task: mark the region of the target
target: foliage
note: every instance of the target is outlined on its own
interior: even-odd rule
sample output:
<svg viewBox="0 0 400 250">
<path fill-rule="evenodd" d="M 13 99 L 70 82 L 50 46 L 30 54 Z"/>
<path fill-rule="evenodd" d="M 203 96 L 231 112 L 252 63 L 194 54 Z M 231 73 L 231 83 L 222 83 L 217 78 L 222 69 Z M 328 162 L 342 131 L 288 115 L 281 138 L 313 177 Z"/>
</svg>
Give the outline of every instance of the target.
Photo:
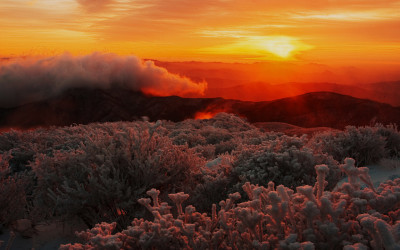
<svg viewBox="0 0 400 250">
<path fill-rule="evenodd" d="M 142 196 L 147 189 L 154 188 L 169 192 L 176 190 L 189 190 L 192 182 L 192 175 L 201 163 L 201 159 L 194 157 L 193 153 L 187 147 L 173 145 L 167 137 L 155 133 L 160 124 L 135 123 L 128 126 L 123 126 L 111 131 L 106 131 L 99 129 L 93 131 L 93 136 L 89 137 L 86 144 L 82 143 L 79 149 L 65 152 L 61 151 L 55 151 L 50 156 L 42 154 L 37 156 L 35 161 L 30 165 L 36 174 L 38 183 L 38 195 L 42 195 L 41 200 L 53 205 L 57 215 L 79 216 L 87 225 L 92 226 L 98 222 L 104 221 L 108 222 L 117 221 L 119 227 L 127 225 L 132 217 L 137 215 L 138 206 L 137 198 Z"/>
<path fill-rule="evenodd" d="M 306 136 L 300 137 L 292 137 L 284 135 L 274 140 L 270 140 L 265 142 L 261 145 L 250 147 L 243 147 L 238 150 L 236 160 L 233 165 L 233 174 L 237 177 L 238 181 L 236 185 L 242 185 L 246 182 L 261 185 L 269 181 L 273 181 L 278 185 L 284 185 L 291 188 L 305 184 L 310 185 L 314 185 L 315 176 L 314 165 L 327 164 L 329 167 L 329 188 L 333 188 L 339 180 L 339 176 L 338 163 L 327 154 L 314 152 L 306 146 L 307 140 Z"/>
<path fill-rule="evenodd" d="M 375 191 L 369 178 L 367 168 L 355 168 L 353 159 L 348 158 L 340 167 L 348 176 L 349 180 L 335 191 L 325 191 L 326 179 L 329 169 L 326 165 L 316 165 L 317 180 L 314 187 L 307 185 L 297 187 L 295 191 L 282 185 L 276 186 L 271 181 L 267 187 L 246 183 L 242 186 L 249 198 L 246 202 L 236 203 L 241 198 L 239 193 L 230 194 L 228 199 L 221 201 L 219 212 L 214 204 L 211 215 L 197 212 L 195 207 L 190 205 L 182 210 L 182 203 L 189 196 L 181 193 L 170 195 L 178 213 L 173 217 L 170 206 L 165 202 L 161 202 L 158 196 L 160 192 L 152 188 L 147 193 L 152 199 L 142 198 L 138 201 L 154 215 L 153 221 L 134 218 L 131 226 L 119 233 L 112 234 L 115 224 L 98 224 L 92 229 L 78 233 L 83 243 L 62 245 L 59 249 L 204 249 L 341 249 L 366 249 L 370 246 L 374 249 L 399 249 L 400 241 L 398 237 L 400 202 L 400 179 L 383 183 Z M 362 190 L 360 189 L 360 180 L 370 186 Z"/>
<path fill-rule="evenodd" d="M 396 125 L 392 125 L 384 126 L 380 124 L 375 125 L 378 134 L 380 134 L 384 139 L 385 137 L 385 147 L 386 153 L 388 153 L 389 157 L 393 158 L 396 157 L 400 157 L 400 134 L 398 129 Z"/>
<path fill-rule="evenodd" d="M 374 191 L 372 186 L 361 191 L 356 183 L 360 180 L 369 182 L 365 168 L 353 168 L 347 159 L 344 165 L 338 165 L 347 157 L 353 157 L 359 166 L 386 159 L 394 163 L 398 162 L 400 149 L 400 134 L 396 126 L 348 127 L 343 131 L 319 133 L 313 136 L 289 136 L 284 134 L 262 131 L 237 116 L 222 113 L 209 120 L 188 120 L 177 123 L 165 121 L 155 123 L 143 122 L 129 122 L 99 123 L 66 127 L 39 128 L 27 131 L 11 130 L 0 134 L 0 224 L 10 227 L 18 221 L 26 219 L 32 222 L 46 220 L 80 218 L 92 231 L 81 235 L 86 240 L 82 246 L 74 245 L 69 247 L 99 246 L 112 248 L 122 246 L 129 241 L 130 247 L 146 247 L 167 246 L 183 248 L 229 248 L 260 248 L 264 247 L 288 249 L 337 246 L 353 249 L 363 246 L 381 246 L 380 235 L 368 236 L 378 224 L 376 231 L 396 230 L 399 180 L 388 182 Z M 193 205 L 185 210 L 169 212 L 169 204 L 160 202 L 181 197 L 187 198 L 186 202 Z M 333 191 L 336 184 L 341 177 L 340 170 L 351 176 L 349 183 Z M 146 200 L 139 201 L 146 193 L 147 189 L 153 197 L 160 190 L 159 202 L 151 204 Z M 158 211 L 163 220 L 150 221 L 154 210 Z M 315 220 L 307 221 L 305 216 L 314 216 Z M 342 207 L 348 210 L 349 215 L 343 215 Z M 337 235 L 329 239 L 326 235 Z M 323 239 L 330 244 L 323 245 Z M 128 227 L 133 220 L 133 228 Z M 188 198 L 180 193 L 189 194 Z"/>
<path fill-rule="evenodd" d="M 314 137 L 311 143 L 313 148 L 318 152 L 328 153 L 333 156 L 334 159 L 338 161 L 343 161 L 346 157 L 350 157 L 354 158 L 359 166 L 378 163 L 380 159 L 390 156 L 393 157 L 399 156 L 398 154 L 400 147 L 400 134 L 395 127 L 383 127 L 381 124 L 374 127 L 361 127 L 357 128 L 353 126 L 348 126 L 344 131 L 334 132 L 324 132 L 319 134 Z"/>
<path fill-rule="evenodd" d="M 0 156 L 0 218 L 0 222 L 5 225 L 10 226 L 12 222 L 17 220 L 26 216 L 28 212 L 26 208 L 28 206 L 27 197 L 27 191 L 29 184 L 22 173 L 11 174 L 10 168 L 8 163 L 11 158 L 10 154 L 4 154 Z"/>
</svg>

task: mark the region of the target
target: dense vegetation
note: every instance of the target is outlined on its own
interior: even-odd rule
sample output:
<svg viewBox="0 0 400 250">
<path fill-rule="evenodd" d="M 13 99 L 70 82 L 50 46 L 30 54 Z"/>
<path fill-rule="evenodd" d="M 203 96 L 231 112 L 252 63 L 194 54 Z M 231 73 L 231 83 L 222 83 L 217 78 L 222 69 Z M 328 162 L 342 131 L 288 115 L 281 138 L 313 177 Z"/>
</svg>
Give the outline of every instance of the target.
<svg viewBox="0 0 400 250">
<path fill-rule="evenodd" d="M 363 235 L 358 240 L 344 235 L 354 234 L 339 219 L 357 222 L 358 215 L 373 210 L 381 215 L 371 214 L 376 218 L 383 219 L 387 226 L 394 225 L 398 217 L 400 181 L 396 180 L 375 191 L 361 191 L 354 179 L 359 178 L 369 184 L 365 173 L 350 171 L 354 182 L 333 191 L 337 183 L 341 179 L 346 168 L 354 168 L 354 161 L 344 159 L 351 156 L 359 166 L 377 163 L 383 159 L 398 159 L 400 155 L 400 134 L 396 126 L 348 127 L 343 131 L 330 131 L 309 135 L 290 136 L 280 133 L 262 131 L 236 116 L 222 113 L 209 120 L 188 120 L 177 123 L 162 121 L 156 123 L 142 122 L 123 122 L 95 124 L 25 131 L 10 131 L 0 134 L 0 224 L 11 229 L 20 219 L 27 219 L 34 223 L 44 221 L 81 219 L 92 231 L 80 234 L 87 243 L 68 247 L 101 247 L 92 238 L 99 234 L 113 238 L 102 241 L 116 248 L 122 247 L 129 248 L 123 239 L 129 233 L 131 247 L 161 247 L 168 243 L 171 247 L 204 248 L 281 247 L 285 249 L 298 249 L 293 244 L 298 241 L 304 249 L 312 245 L 325 247 L 317 244 L 327 238 L 317 234 L 314 223 L 327 235 L 333 232 L 344 232 L 332 240 L 336 246 L 359 244 L 369 246 L 382 244 Z M 192 205 L 172 215 L 168 204 L 159 201 L 173 201 L 179 205 L 181 199 Z M 297 226 L 293 224 L 293 216 L 306 216 L 319 217 L 320 224 L 314 221 Z M 378 196 L 389 205 L 380 207 L 375 204 Z M 354 212 L 342 216 L 344 209 L 352 208 Z M 153 197 L 153 205 L 145 198 L 148 194 Z M 177 231 L 167 235 L 164 229 Z M 280 220 L 271 221 L 271 217 L 279 216 Z M 266 229 L 266 225 L 272 224 L 274 229 Z M 327 206 L 324 215 L 320 206 Z M 389 189 L 393 195 L 389 197 L 387 193 Z"/>
</svg>

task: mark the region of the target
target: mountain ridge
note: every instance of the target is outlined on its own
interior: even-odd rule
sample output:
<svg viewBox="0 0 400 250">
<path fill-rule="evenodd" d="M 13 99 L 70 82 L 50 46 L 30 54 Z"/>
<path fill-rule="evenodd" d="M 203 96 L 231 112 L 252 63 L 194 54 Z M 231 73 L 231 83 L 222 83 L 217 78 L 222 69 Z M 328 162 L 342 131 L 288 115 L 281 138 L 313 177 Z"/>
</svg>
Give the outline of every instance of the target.
<svg viewBox="0 0 400 250">
<path fill-rule="evenodd" d="M 230 98 L 251 101 L 266 101 L 296 96 L 312 92 L 331 92 L 351 96 L 362 99 L 367 99 L 378 102 L 385 103 L 395 106 L 400 106 L 400 98 L 398 98 L 400 91 L 400 82 L 390 82 L 359 85 L 346 85 L 334 83 L 293 83 L 271 84 L 263 82 L 254 82 L 256 83 L 240 84 L 228 87 L 217 87 L 209 86 L 205 93 L 206 97 L 217 97 Z"/>
<path fill-rule="evenodd" d="M 389 124 L 393 123 L 400 124 L 400 108 L 387 104 L 330 92 L 313 92 L 293 97 L 282 98 L 278 100 L 257 102 L 218 98 L 184 98 L 176 96 L 161 97 L 145 95 L 139 92 L 122 89 L 85 89 L 81 88 L 68 90 L 57 96 L 49 99 L 11 108 L 0 108 L 0 127 L 31 128 L 39 126 L 67 126 L 73 124 L 86 124 L 96 122 L 126 121 L 139 120 L 147 116 L 151 121 L 158 120 L 170 120 L 175 122 L 196 117 L 200 113 L 206 113 L 229 112 L 244 117 L 252 123 L 261 122 L 283 122 L 306 128 L 317 127 L 328 127 L 341 129 L 348 125 L 362 126 L 377 123 Z"/>
</svg>

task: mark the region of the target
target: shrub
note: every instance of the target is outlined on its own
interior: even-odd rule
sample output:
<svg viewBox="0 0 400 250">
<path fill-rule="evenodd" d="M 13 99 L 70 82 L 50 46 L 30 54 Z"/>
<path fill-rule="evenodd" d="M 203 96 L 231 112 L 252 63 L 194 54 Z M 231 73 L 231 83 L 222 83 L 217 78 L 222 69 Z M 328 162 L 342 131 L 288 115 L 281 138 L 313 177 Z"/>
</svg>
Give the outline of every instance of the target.
<svg viewBox="0 0 400 250">
<path fill-rule="evenodd" d="M 377 127 L 361 127 L 357 128 L 353 126 L 348 126 L 344 131 L 334 132 L 322 132 L 314 137 L 311 143 L 316 152 L 326 153 L 332 156 L 336 161 L 342 161 L 347 157 L 354 158 L 359 166 L 377 163 L 381 159 L 388 155 L 388 147 L 393 147 L 386 144 L 386 138 L 381 134 L 385 134 L 382 129 L 379 133 Z"/>
<path fill-rule="evenodd" d="M 397 233 L 400 226 L 397 222 L 400 217 L 400 179 L 384 183 L 376 190 L 372 187 L 367 168 L 355 168 L 353 159 L 346 159 L 341 168 L 349 177 L 349 182 L 344 184 L 335 191 L 325 191 L 326 182 L 325 178 L 330 170 L 326 165 L 316 165 L 317 180 L 314 187 L 308 185 L 297 187 L 295 191 L 282 185 L 276 187 L 272 182 L 266 187 L 246 183 L 242 186 L 249 198 L 246 202 L 236 203 L 241 198 L 239 193 L 230 194 L 228 199 L 221 201 L 219 212 L 214 204 L 211 214 L 199 213 L 191 204 L 182 210 L 182 204 L 189 196 L 182 193 L 168 195 L 175 204 L 177 214 L 173 216 L 170 206 L 158 198 L 159 191 L 153 189 L 146 192 L 152 199 L 142 198 L 138 201 L 153 214 L 154 220 L 134 219 L 131 226 L 119 233 L 112 234 L 115 224 L 99 223 L 92 229 L 76 234 L 82 238 L 82 243 L 62 245 L 59 249 L 208 249 L 342 249 L 399 249 L 400 243 Z M 363 190 L 360 189 L 360 180 L 369 186 Z"/>
<path fill-rule="evenodd" d="M 225 198 L 228 193 L 233 185 L 235 180 L 232 175 L 232 164 L 234 160 L 232 156 L 228 154 L 224 154 L 213 160 L 206 163 L 204 167 L 195 175 L 196 181 L 196 186 L 190 194 L 190 203 L 196 206 L 197 209 L 202 212 L 210 212 L 211 206 L 214 203 L 218 203 L 221 199 Z"/>
<path fill-rule="evenodd" d="M 382 136 L 385 140 L 385 145 L 386 153 L 387 151 L 389 157 L 394 158 L 399 158 L 400 156 L 400 133 L 396 125 L 392 125 L 384 126 L 380 124 L 378 124 L 377 126 L 376 124 L 377 133 Z"/>
<path fill-rule="evenodd" d="M 32 187 L 32 183 L 27 173 L 23 172 L 17 173 L 12 173 L 8 163 L 11 158 L 9 151 L 8 154 L 4 153 L 3 155 L 0 155 L 0 219 L 0 225 L 10 226 L 14 222 L 20 219 L 27 218 L 29 215 L 29 199 L 28 195 Z"/>
<path fill-rule="evenodd" d="M 399 218 L 398 201 L 399 180 L 388 182 L 376 190 L 371 185 L 368 189 L 360 190 L 356 183 L 361 180 L 368 182 L 365 168 L 356 168 L 348 161 L 340 168 L 350 176 L 349 183 L 332 191 L 339 179 L 339 163 L 348 155 L 355 157 L 363 164 L 389 158 L 382 163 L 398 163 L 400 136 L 396 126 L 348 127 L 345 131 L 319 134 L 312 138 L 289 136 L 279 133 L 264 133 L 237 116 L 221 114 L 209 120 L 188 120 L 178 123 L 118 122 L 24 131 L 12 131 L 0 134 L 0 224 L 10 225 L 21 219 L 28 219 L 33 222 L 48 219 L 79 217 L 91 228 L 97 223 L 104 222 L 88 233 L 80 235 L 88 240 L 81 247 L 119 247 L 132 240 L 130 247 L 140 247 L 173 246 L 181 248 L 260 248 L 264 247 L 288 249 L 314 247 L 328 247 L 323 240 L 335 247 L 344 246 L 348 249 L 365 246 L 381 247 L 380 233 L 370 236 L 366 233 L 374 231 L 397 230 L 395 222 Z M 186 192 L 189 196 L 185 202 L 195 206 L 181 212 L 168 212 L 169 207 L 167 203 L 154 202 L 152 207 L 148 200 L 137 201 L 153 188 L 161 191 L 160 201 L 169 200 L 168 193 L 178 193 L 171 198 L 187 197 L 178 192 Z M 114 234 L 129 225 L 134 218 L 143 218 L 134 220 L 134 229 Z M 155 210 L 159 212 L 162 220 L 149 221 Z M 314 166 L 322 164 L 326 167 L 318 167 L 316 175 Z M 306 216 L 314 216 L 315 220 L 307 221 Z M 254 229 L 254 220 L 262 223 Z M 342 208 L 350 212 L 344 215 Z M 153 190 L 151 196 L 159 195 Z"/>
<path fill-rule="evenodd" d="M 254 129 L 255 127 L 251 124 L 244 118 L 234 114 L 231 114 L 222 112 L 217 114 L 211 119 L 210 120 L 213 124 L 213 126 L 221 128 L 224 128 L 231 132 L 248 131 Z"/>
<path fill-rule="evenodd" d="M 185 146 L 173 145 L 169 138 L 156 133 L 157 128 L 160 124 L 153 125 L 146 123 L 135 123 L 130 126 L 123 126 L 108 132 L 98 129 L 92 131 L 96 136 L 90 137 L 85 140 L 86 144 L 81 143 L 79 149 L 72 151 L 54 151 L 52 155 L 39 155 L 31 165 L 38 178 L 38 193 L 43 206 L 51 204 L 53 205 L 57 215 L 78 216 L 89 226 L 102 221 L 108 222 L 116 221 L 119 228 L 127 225 L 133 216 L 139 216 L 137 198 L 142 196 L 147 189 L 156 188 L 168 192 L 176 190 L 189 190 L 194 185 L 192 181 L 192 174 L 197 171 L 202 162 L 192 151 Z"/>
<path fill-rule="evenodd" d="M 247 182 L 260 185 L 272 181 L 279 185 L 281 184 L 293 188 L 304 184 L 313 185 L 315 178 L 314 166 L 320 164 L 327 164 L 329 167 L 329 188 L 333 188 L 339 180 L 339 176 L 338 163 L 326 154 L 320 153 L 315 153 L 310 149 L 304 146 L 307 142 L 306 137 L 299 138 L 297 137 L 281 136 L 276 139 L 263 144 L 264 145 L 250 147 L 244 146 L 238 150 L 237 158 L 233 165 L 233 173 L 239 182 L 235 186 L 240 186 Z"/>
</svg>

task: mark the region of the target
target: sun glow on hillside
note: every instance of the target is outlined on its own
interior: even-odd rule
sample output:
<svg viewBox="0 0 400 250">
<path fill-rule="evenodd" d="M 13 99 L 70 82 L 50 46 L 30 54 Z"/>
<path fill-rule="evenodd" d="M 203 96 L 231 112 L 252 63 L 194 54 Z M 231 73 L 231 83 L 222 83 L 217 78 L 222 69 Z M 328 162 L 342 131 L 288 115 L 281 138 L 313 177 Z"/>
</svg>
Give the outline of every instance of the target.
<svg viewBox="0 0 400 250">
<path fill-rule="evenodd" d="M 211 112 L 197 112 L 195 115 L 194 119 L 199 120 L 205 119 L 209 119 L 213 118 L 216 114 L 217 113 Z"/>
<path fill-rule="evenodd" d="M 194 115 L 194 119 L 197 120 L 210 119 L 214 118 L 217 114 L 222 112 L 227 113 L 231 113 L 229 108 L 210 106 L 205 109 L 206 110 L 196 112 Z"/>
</svg>

